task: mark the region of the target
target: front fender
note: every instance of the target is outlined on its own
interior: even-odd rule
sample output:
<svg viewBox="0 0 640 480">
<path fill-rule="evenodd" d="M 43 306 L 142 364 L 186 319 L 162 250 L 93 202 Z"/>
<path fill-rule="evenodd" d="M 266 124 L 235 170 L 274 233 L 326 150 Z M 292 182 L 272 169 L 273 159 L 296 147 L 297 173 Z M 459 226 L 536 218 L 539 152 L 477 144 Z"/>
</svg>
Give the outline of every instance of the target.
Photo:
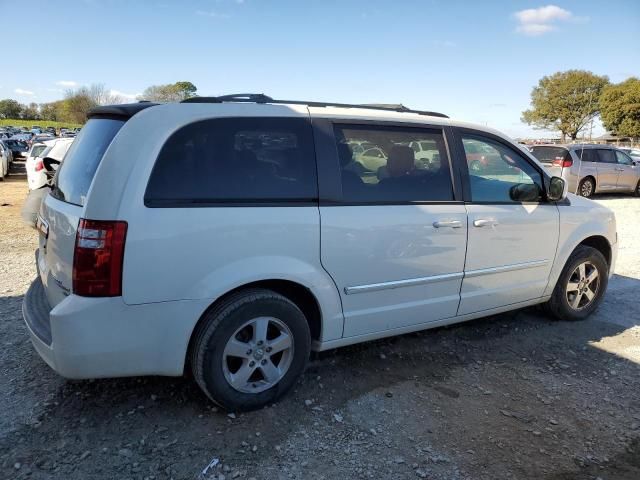
<svg viewBox="0 0 640 480">
<path fill-rule="evenodd" d="M 597 236 L 605 238 L 611 249 L 611 256 L 610 275 L 612 274 L 617 252 L 617 240 L 615 216 L 612 211 L 589 200 L 571 195 L 570 199 L 571 205 L 559 206 L 560 216 L 560 232 L 558 245 L 554 262 L 544 296 L 551 295 L 560 275 L 572 252 L 587 238 Z"/>
</svg>

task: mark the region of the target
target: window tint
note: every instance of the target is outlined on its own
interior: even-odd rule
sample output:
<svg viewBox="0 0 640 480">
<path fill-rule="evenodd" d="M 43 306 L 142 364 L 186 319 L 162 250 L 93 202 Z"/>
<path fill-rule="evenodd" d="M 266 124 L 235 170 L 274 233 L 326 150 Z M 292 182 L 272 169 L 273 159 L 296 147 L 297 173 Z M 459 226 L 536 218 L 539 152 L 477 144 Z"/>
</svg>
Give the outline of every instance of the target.
<svg viewBox="0 0 640 480">
<path fill-rule="evenodd" d="M 46 149 L 46 145 L 37 145 L 33 146 L 31 151 L 30 153 L 32 157 L 37 157 Z"/>
<path fill-rule="evenodd" d="M 540 146 L 534 146 L 532 149 L 532 153 L 540 162 L 545 163 L 552 163 L 558 160 L 569 160 L 570 158 L 569 151 L 562 147 Z"/>
<path fill-rule="evenodd" d="M 481 136 L 463 136 L 462 140 L 469 169 L 472 201 L 485 202 L 510 202 L 519 203 L 523 201 L 538 201 L 542 198 L 543 184 L 541 174 L 518 152 L 502 144 Z M 522 194 L 527 191 L 527 195 Z"/>
<path fill-rule="evenodd" d="M 452 201 L 454 198 L 444 137 L 440 131 L 427 129 L 398 127 L 342 125 L 335 127 L 341 170 L 343 201 L 363 203 L 429 201 Z M 372 147 L 359 153 L 352 148 L 355 143 Z M 424 142 L 422 146 L 427 148 L 420 150 L 419 143 Z"/>
<path fill-rule="evenodd" d="M 301 118 L 258 118 L 229 118 L 204 120 L 185 126 L 172 135 L 162 148 L 151 175 L 145 197 L 145 201 L 158 204 L 187 203 L 286 201 L 312 201 L 317 199 L 317 187 L 315 157 L 310 122 Z"/>
<path fill-rule="evenodd" d="M 54 187 L 52 191 L 53 196 L 64 201 L 82 206 L 86 200 L 86 196 L 103 155 L 113 139 L 124 123 L 122 120 L 106 119 L 90 119 L 73 143 L 58 170 Z"/>
<path fill-rule="evenodd" d="M 625 154 L 619 151 L 615 152 L 618 165 L 619 164 L 628 165 L 632 165 L 633 163 L 632 159 Z"/>
<path fill-rule="evenodd" d="M 595 149 L 583 149 L 581 150 L 577 150 L 574 152 L 578 159 L 582 159 L 583 162 L 599 162 L 597 152 Z"/>
<path fill-rule="evenodd" d="M 600 162 L 605 163 L 616 163 L 616 159 L 615 154 L 613 150 L 609 150 L 599 149 L 598 151 L 597 149 L 599 163 Z"/>
</svg>

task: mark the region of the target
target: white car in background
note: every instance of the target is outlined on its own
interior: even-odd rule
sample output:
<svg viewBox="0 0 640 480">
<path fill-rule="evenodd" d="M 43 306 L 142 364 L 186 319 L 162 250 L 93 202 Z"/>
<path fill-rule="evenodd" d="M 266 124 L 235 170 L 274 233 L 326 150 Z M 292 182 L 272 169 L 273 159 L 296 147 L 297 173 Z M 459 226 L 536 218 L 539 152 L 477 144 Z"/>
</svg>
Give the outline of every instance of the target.
<svg viewBox="0 0 640 480">
<path fill-rule="evenodd" d="M 0 180 L 4 180 L 4 178 L 8 175 L 9 167 L 12 161 L 12 156 L 11 151 L 8 146 L 6 146 L 0 139 Z"/>
<path fill-rule="evenodd" d="M 47 157 L 56 160 L 61 161 L 73 142 L 74 138 L 58 138 L 34 144 L 30 150 L 26 162 L 26 167 L 28 186 L 31 191 L 42 187 L 47 183 L 46 171 L 42 160 Z"/>
</svg>

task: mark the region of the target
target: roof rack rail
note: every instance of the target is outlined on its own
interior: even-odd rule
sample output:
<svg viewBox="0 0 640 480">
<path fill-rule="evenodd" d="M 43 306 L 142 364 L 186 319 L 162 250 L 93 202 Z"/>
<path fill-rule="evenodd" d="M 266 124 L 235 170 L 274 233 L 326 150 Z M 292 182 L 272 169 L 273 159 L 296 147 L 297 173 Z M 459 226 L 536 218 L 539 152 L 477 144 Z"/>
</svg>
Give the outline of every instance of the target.
<svg viewBox="0 0 640 480">
<path fill-rule="evenodd" d="M 253 103 L 287 104 L 300 105 L 304 105 L 312 107 L 325 107 L 354 108 L 375 110 L 390 111 L 405 113 L 413 113 L 421 115 L 445 118 L 450 118 L 446 115 L 438 112 L 417 110 L 411 109 L 401 104 L 353 104 L 329 102 L 290 100 L 284 100 L 274 99 L 264 94 L 241 93 L 220 96 L 202 97 L 192 97 L 181 101 L 181 103 L 219 103 L 230 102 Z"/>
</svg>

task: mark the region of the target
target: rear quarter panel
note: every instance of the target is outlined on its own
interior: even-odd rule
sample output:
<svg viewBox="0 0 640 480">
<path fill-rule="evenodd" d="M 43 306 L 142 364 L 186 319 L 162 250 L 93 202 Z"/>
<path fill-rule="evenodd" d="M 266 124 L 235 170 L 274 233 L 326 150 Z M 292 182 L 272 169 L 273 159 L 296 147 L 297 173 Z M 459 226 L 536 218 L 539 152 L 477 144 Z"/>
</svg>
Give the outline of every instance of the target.
<svg viewBox="0 0 640 480">
<path fill-rule="evenodd" d="M 123 300 L 130 305 L 148 303 L 207 299 L 212 302 L 232 289 L 255 281 L 277 279 L 294 281 L 307 287 L 317 298 L 322 314 L 322 341 L 341 338 L 343 321 L 340 299 L 335 285 L 320 263 L 320 222 L 318 206 L 266 207 L 235 207 L 149 208 L 144 205 L 144 196 L 150 174 L 158 154 L 169 136 L 184 125 L 200 120 L 219 117 L 264 116 L 308 116 L 307 108 L 275 105 L 232 104 L 169 104 L 146 109 L 132 117 L 116 136 L 106 152 L 89 192 L 85 212 L 85 218 L 128 221 L 123 274 Z M 195 324 L 198 318 L 179 319 Z"/>
</svg>

